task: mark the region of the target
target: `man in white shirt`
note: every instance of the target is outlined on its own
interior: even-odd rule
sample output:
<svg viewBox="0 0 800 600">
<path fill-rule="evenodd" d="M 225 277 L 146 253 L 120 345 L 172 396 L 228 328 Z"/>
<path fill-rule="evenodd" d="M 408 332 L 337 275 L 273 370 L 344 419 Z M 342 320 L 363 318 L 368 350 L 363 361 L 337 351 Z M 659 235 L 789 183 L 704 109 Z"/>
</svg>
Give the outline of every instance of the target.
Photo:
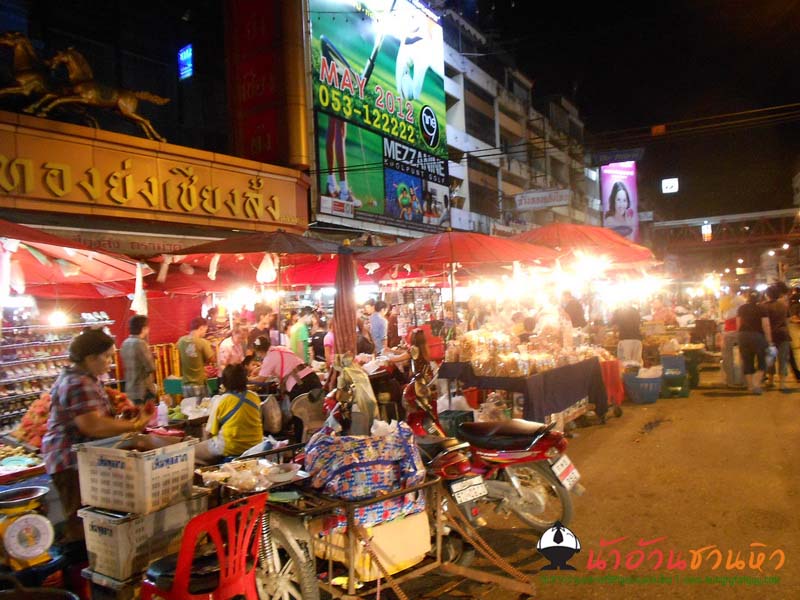
<svg viewBox="0 0 800 600">
<path fill-rule="evenodd" d="M 220 372 L 228 365 L 242 363 L 245 355 L 243 343 L 244 341 L 244 332 L 239 326 L 232 328 L 231 335 L 223 340 L 220 344 L 218 351 L 218 365 Z"/>
</svg>

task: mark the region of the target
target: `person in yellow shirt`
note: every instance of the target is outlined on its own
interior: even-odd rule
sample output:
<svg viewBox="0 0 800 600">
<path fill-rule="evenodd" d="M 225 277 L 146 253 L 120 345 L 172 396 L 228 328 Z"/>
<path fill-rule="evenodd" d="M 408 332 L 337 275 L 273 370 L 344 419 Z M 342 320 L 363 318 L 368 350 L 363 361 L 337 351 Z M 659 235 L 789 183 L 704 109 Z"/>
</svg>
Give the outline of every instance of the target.
<svg viewBox="0 0 800 600">
<path fill-rule="evenodd" d="M 263 432 L 259 397 L 256 393 L 247 390 L 247 372 L 245 366 L 241 363 L 226 366 L 221 377 L 221 382 L 226 391 L 217 404 L 213 413 L 209 417 L 211 438 L 195 446 L 195 463 L 204 465 L 214 464 L 226 457 L 239 455 L 263 441 Z"/>
</svg>

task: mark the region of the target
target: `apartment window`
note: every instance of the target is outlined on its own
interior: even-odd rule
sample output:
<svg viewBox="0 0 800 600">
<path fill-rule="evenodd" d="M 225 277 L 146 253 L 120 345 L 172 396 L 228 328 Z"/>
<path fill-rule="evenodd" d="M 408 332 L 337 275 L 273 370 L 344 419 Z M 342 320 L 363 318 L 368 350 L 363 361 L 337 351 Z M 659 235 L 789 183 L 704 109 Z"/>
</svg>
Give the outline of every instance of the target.
<svg viewBox="0 0 800 600">
<path fill-rule="evenodd" d="M 466 106 L 465 109 L 465 127 L 468 134 L 486 143 L 491 146 L 495 146 L 495 124 L 493 120 L 476 109 Z"/>
<path fill-rule="evenodd" d="M 471 181 L 469 185 L 470 201 L 470 211 L 487 216 L 491 218 L 499 218 L 499 208 L 498 191 Z"/>
<path fill-rule="evenodd" d="M 583 127 L 578 123 L 570 119 L 569 124 L 569 137 L 577 142 L 582 143 L 583 141 Z"/>
<path fill-rule="evenodd" d="M 491 164 L 470 155 L 467 162 L 468 168 L 487 175 L 496 180 L 498 169 Z"/>
</svg>

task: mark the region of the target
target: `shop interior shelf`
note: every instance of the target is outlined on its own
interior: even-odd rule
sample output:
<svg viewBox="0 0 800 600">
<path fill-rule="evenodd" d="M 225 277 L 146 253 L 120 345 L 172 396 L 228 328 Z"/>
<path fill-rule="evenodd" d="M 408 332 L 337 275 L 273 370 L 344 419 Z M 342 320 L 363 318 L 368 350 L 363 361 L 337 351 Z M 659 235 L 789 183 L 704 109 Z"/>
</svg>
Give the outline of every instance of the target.
<svg viewBox="0 0 800 600">
<path fill-rule="evenodd" d="M 19 349 L 33 347 L 41 347 L 70 342 L 72 338 L 70 337 L 65 337 L 54 340 L 46 341 L 40 341 L 6 344 L 0 343 L 0 350 L 13 349 Z"/>
<path fill-rule="evenodd" d="M 111 320 L 104 320 L 100 321 L 73 323 L 55 327 L 52 325 L 16 325 L 2 326 L 2 330 L 7 331 L 48 330 L 61 330 L 78 328 L 90 326 L 94 327 L 110 325 L 115 322 Z"/>
<path fill-rule="evenodd" d="M 67 354 L 62 354 L 58 355 L 45 355 L 31 358 L 8 360 L 0 361 L 0 368 L 11 365 L 19 365 L 24 364 L 45 362 L 51 360 L 66 359 L 70 356 Z"/>
<path fill-rule="evenodd" d="M 36 391 L 26 392 L 25 393 L 6 396 L 0 396 L 0 402 L 5 402 L 17 400 L 21 400 L 29 397 L 36 396 L 42 393 L 41 389 L 40 391 Z"/>
</svg>

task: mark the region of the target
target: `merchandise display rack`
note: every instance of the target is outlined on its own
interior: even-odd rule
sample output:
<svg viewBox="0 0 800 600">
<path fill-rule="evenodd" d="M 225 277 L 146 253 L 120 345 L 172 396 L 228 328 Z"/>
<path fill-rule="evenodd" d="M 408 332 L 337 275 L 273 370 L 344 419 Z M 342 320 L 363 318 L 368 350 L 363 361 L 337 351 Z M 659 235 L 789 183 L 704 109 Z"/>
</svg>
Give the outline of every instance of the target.
<svg viewBox="0 0 800 600">
<path fill-rule="evenodd" d="M 5 323 L 0 328 L 0 435 L 12 431 L 27 411 L 29 406 L 43 392 L 48 391 L 63 367 L 68 364 L 68 346 L 75 333 L 83 327 L 105 327 L 114 324 L 114 320 L 104 319 L 55 326 L 49 325 L 9 324 Z M 115 365 L 111 365 L 110 378 L 103 383 L 106 385 L 116 385 L 115 372 Z"/>
</svg>

